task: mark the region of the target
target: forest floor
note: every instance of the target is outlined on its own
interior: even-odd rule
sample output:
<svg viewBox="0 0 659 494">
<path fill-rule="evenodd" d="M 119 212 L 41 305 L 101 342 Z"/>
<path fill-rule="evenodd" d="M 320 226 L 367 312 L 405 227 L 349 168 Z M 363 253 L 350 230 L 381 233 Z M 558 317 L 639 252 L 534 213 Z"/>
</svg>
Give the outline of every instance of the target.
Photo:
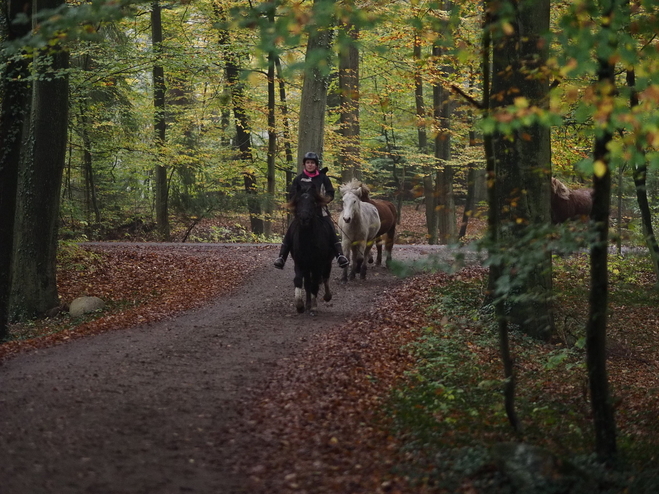
<svg viewBox="0 0 659 494">
<path fill-rule="evenodd" d="M 455 275 L 419 273 L 402 280 L 380 266 L 370 269 L 366 279 L 340 285 L 334 278 L 332 302 L 319 302 L 319 316 L 298 315 L 293 307 L 292 262 L 282 272 L 272 267 L 277 245 L 168 244 L 119 242 L 71 249 L 59 277 L 60 295 L 66 304 L 79 295 L 96 295 L 109 302 L 105 311 L 74 320 L 64 313 L 48 321 L 12 327 L 13 339 L 0 345 L 0 487 L 2 494 L 43 493 L 321 493 L 450 492 L 413 486 L 394 471 L 403 456 L 379 412 L 390 390 L 414 364 L 414 356 L 401 348 L 418 338 L 422 328 L 429 324 L 426 308 L 431 302 L 431 292 L 453 280 L 479 275 L 474 253 L 466 253 L 469 267 Z M 647 344 L 641 360 L 637 351 L 630 355 L 624 330 L 625 308 L 618 309 L 613 333 L 627 344 L 617 358 L 625 380 L 648 382 L 648 394 L 623 405 L 645 409 L 657 401 L 657 350 Z M 456 253 L 445 247 L 413 243 L 394 246 L 394 259 L 418 263 L 434 255 L 450 262 Z M 401 230 L 410 241 L 423 240 L 422 212 L 407 208 Z M 483 352 L 483 366 L 497 365 L 495 348 Z M 658 335 L 659 321 L 645 318 L 645 333 Z M 467 483 L 456 492 L 484 492 Z M 643 365 L 633 371 L 625 365 L 630 359 Z M 482 222 L 475 221 L 471 228 L 482 230 Z"/>
</svg>

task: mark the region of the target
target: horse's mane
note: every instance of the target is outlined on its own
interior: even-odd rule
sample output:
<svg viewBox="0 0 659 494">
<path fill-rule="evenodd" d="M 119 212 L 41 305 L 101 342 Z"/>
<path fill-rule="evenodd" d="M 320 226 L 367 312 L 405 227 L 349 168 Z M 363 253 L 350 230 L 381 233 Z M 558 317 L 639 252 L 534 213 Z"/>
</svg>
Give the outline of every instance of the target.
<svg viewBox="0 0 659 494">
<path fill-rule="evenodd" d="M 353 178 L 351 181 L 340 186 L 341 193 L 344 195 L 349 192 L 351 192 L 358 196 L 362 201 L 367 202 L 370 200 L 369 195 L 370 191 L 368 187 L 360 181 Z"/>
<path fill-rule="evenodd" d="M 570 189 L 563 183 L 556 178 L 552 177 L 551 181 L 552 191 L 561 199 L 565 200 L 569 199 L 570 195 Z"/>
</svg>

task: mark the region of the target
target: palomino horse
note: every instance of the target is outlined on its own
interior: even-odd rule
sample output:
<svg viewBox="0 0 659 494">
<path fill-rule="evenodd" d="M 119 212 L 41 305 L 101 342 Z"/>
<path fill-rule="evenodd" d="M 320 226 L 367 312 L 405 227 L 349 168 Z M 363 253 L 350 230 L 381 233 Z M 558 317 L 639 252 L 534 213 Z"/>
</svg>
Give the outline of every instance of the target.
<svg viewBox="0 0 659 494">
<path fill-rule="evenodd" d="M 324 301 L 330 301 L 332 296 L 329 286 L 329 280 L 334 252 L 332 248 L 333 232 L 330 232 L 328 226 L 322 218 L 322 208 L 327 204 L 327 200 L 313 186 L 308 189 L 297 194 L 291 200 L 289 205 L 294 215 L 294 219 L 291 225 L 292 231 L 291 255 L 294 261 L 294 269 L 295 303 L 297 311 L 301 313 L 307 310 L 312 316 L 316 315 L 317 299 L 320 283 L 324 283 Z M 303 286 L 306 293 L 306 302 L 302 297 Z"/>
<path fill-rule="evenodd" d="M 364 184 L 354 178 L 348 185 L 353 191 L 363 201 L 374 205 L 377 209 L 381 225 L 376 237 L 376 244 L 377 254 L 376 265 L 379 266 L 382 262 L 382 249 L 383 243 L 385 248 L 385 262 L 387 266 L 391 260 L 397 220 L 397 213 L 395 205 L 389 201 L 377 199 L 373 199 L 369 197 L 370 189 Z M 373 262 L 371 258 L 368 262 Z"/>
<path fill-rule="evenodd" d="M 367 270 L 364 260 L 370 251 L 381 224 L 377 210 L 374 205 L 362 201 L 358 195 L 360 189 L 354 189 L 350 183 L 340 186 L 343 200 L 343 210 L 339 218 L 339 226 L 342 236 L 342 245 L 344 253 L 351 262 L 350 267 L 350 280 L 354 279 L 357 272 L 361 279 L 365 279 Z M 348 267 L 345 267 L 342 279 L 343 283 L 348 280 Z"/>
</svg>

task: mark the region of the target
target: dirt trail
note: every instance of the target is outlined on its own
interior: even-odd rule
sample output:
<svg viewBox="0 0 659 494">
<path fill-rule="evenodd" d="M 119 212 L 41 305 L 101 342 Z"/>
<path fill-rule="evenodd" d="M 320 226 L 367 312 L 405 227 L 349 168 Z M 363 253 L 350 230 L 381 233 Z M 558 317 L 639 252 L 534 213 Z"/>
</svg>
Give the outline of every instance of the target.
<svg viewBox="0 0 659 494">
<path fill-rule="evenodd" d="M 71 493 L 242 493 L 247 480 L 231 467 L 234 457 L 246 454 L 253 445 L 241 422 L 241 413 L 268 383 L 277 366 L 285 365 L 286 359 L 300 351 L 311 336 L 356 315 L 377 298 L 377 294 L 396 285 L 400 281 L 382 268 L 371 269 L 367 280 L 343 285 L 333 282 L 334 298 L 329 305 L 319 301 L 319 315 L 315 318 L 294 313 L 291 261 L 282 272 L 271 267 L 272 252 L 266 250 L 257 257 L 263 265 L 240 289 L 208 306 L 159 323 L 101 334 L 15 357 L 0 365 L 0 494 Z M 417 259 L 438 248 L 426 246 L 402 246 L 395 249 L 399 259 Z"/>
</svg>

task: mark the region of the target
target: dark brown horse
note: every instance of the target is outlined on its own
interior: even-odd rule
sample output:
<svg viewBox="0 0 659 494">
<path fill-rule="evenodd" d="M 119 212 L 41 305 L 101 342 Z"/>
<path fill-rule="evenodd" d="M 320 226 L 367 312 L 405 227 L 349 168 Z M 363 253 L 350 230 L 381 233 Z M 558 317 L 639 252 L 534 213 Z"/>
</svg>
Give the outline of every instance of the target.
<svg viewBox="0 0 659 494">
<path fill-rule="evenodd" d="M 307 310 L 312 316 L 316 316 L 318 288 L 322 282 L 325 289 L 324 300 L 329 302 L 332 297 L 329 284 L 332 262 L 334 254 L 331 248 L 331 238 L 332 234 L 322 217 L 322 209 L 327 203 L 327 199 L 319 193 L 315 187 L 311 187 L 299 192 L 291 199 L 289 206 L 294 214 L 294 219 L 291 224 L 292 234 L 291 255 L 294 261 L 294 271 L 295 303 L 297 311 L 301 313 Z M 302 291 L 306 292 L 306 301 L 302 295 Z"/>
<path fill-rule="evenodd" d="M 384 244 L 385 252 L 385 262 L 387 266 L 392 258 L 392 251 L 394 243 L 397 218 L 397 211 L 395 205 L 389 201 L 378 199 L 373 199 L 369 197 L 370 190 L 366 185 L 354 179 L 350 185 L 355 189 L 361 189 L 361 193 L 357 194 L 363 202 L 369 203 L 375 206 L 379 214 L 381 225 L 376 237 L 376 246 L 377 252 L 376 265 L 381 265 L 382 261 L 382 249 Z"/>
</svg>

